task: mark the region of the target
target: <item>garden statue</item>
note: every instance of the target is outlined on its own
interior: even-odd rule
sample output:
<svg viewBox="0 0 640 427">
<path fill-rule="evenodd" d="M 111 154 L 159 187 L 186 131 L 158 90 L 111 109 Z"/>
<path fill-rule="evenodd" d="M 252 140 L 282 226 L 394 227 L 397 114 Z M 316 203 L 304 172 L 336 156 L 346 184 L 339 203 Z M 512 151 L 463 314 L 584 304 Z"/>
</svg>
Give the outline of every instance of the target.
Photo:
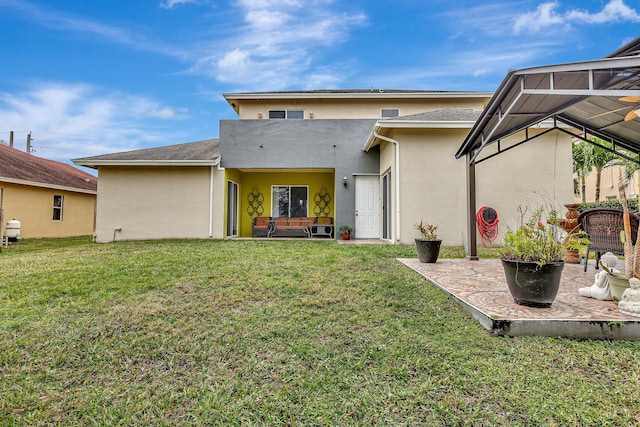
<svg viewBox="0 0 640 427">
<path fill-rule="evenodd" d="M 595 283 L 589 287 L 578 288 L 579 295 L 593 298 L 601 300 L 612 300 L 607 270 L 604 269 L 595 275 Z M 618 258 L 610 252 L 606 252 L 601 258 L 600 262 L 610 271 L 615 273 L 620 272 L 614 268 L 617 264 Z"/>
<path fill-rule="evenodd" d="M 627 315 L 636 317 L 640 317 L 640 279 L 634 278 L 629 279 L 630 287 L 626 289 L 622 295 L 621 299 L 618 304 L 618 308 L 620 313 Z"/>
</svg>

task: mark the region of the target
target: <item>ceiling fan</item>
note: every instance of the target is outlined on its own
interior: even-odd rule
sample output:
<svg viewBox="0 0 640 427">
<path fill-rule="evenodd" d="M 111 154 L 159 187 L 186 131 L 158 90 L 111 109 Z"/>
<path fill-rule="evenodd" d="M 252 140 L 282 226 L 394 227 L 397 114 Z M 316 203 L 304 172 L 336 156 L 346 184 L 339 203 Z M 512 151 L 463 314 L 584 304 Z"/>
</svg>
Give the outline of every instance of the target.
<svg viewBox="0 0 640 427">
<path fill-rule="evenodd" d="M 640 105 L 639 105 L 632 107 L 635 108 L 626 115 L 624 120 L 627 121 L 640 117 Z M 620 101 L 632 103 L 640 103 L 640 96 L 627 96 L 619 98 Z"/>
</svg>

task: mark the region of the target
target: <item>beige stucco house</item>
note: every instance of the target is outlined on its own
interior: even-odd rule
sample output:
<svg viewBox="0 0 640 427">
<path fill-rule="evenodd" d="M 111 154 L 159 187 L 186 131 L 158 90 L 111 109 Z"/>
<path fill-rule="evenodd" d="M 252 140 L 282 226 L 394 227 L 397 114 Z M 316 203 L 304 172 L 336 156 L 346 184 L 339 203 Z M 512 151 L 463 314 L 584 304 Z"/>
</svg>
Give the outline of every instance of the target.
<svg viewBox="0 0 640 427">
<path fill-rule="evenodd" d="M 95 207 L 97 190 L 97 177 L 66 164 L 34 156 L 11 147 L 0 144 L 0 207 L 4 212 L 4 220 L 1 226 L 6 228 L 6 222 L 13 219 L 20 221 L 20 237 L 25 238 L 60 237 L 91 235 L 94 230 Z"/>
<path fill-rule="evenodd" d="M 380 145 L 380 163 L 381 179 L 395 180 L 396 186 L 391 188 L 393 210 L 391 228 L 396 232 L 394 240 L 409 244 L 417 236 L 412 224 L 422 219 L 430 223 L 438 224 L 439 235 L 450 245 L 468 245 L 468 238 L 465 226 L 467 219 L 467 163 L 463 160 L 455 159 L 452 153 L 466 136 L 480 114 L 478 110 L 452 108 L 424 113 L 419 115 L 377 122 L 365 146 L 366 151 L 376 145 Z M 499 216 L 499 242 L 507 228 L 516 225 L 519 220 L 517 211 L 519 206 L 535 207 L 541 204 L 552 204 L 562 211 L 564 203 L 572 203 L 571 152 L 570 138 L 554 132 L 541 138 L 534 143 L 524 145 L 482 164 L 476 171 L 478 207 L 488 206 L 496 210 Z M 521 135 L 517 134 L 502 142 L 506 145 L 517 143 Z"/>
<path fill-rule="evenodd" d="M 251 237 L 253 220 L 258 216 L 282 217 L 299 215 L 293 211 L 300 209 L 306 217 L 329 217 L 336 226 L 344 224 L 354 226 L 356 239 L 381 239 L 395 243 L 411 244 L 418 235 L 412 225 L 422 219 L 439 225 L 439 235 L 447 245 L 468 245 L 466 162 L 455 158 L 456 151 L 491 98 L 492 92 L 470 92 L 386 90 L 319 90 L 314 91 L 268 92 L 226 94 L 225 99 L 240 118 L 221 121 L 219 139 L 111 154 L 74 160 L 75 164 L 98 168 L 100 179 L 97 204 L 96 241 L 102 242 L 123 239 L 194 238 L 218 238 Z M 491 206 L 499 213 L 501 232 L 517 221 L 517 205 L 550 202 L 560 205 L 573 201 L 570 137 L 555 131 L 484 163 L 477 168 L 477 194 L 479 206 Z"/>
<path fill-rule="evenodd" d="M 639 174 L 636 170 L 630 180 L 625 178 L 624 166 L 613 165 L 602 169 L 600 176 L 600 192 L 599 201 L 611 200 L 615 200 L 619 198 L 619 186 L 621 179 L 626 197 L 631 198 L 637 198 L 639 194 Z M 585 178 L 585 202 L 596 202 L 597 175 L 598 175 L 595 167 Z M 582 201 L 581 188 L 579 193 L 575 195 L 574 200 L 578 203 Z"/>
</svg>

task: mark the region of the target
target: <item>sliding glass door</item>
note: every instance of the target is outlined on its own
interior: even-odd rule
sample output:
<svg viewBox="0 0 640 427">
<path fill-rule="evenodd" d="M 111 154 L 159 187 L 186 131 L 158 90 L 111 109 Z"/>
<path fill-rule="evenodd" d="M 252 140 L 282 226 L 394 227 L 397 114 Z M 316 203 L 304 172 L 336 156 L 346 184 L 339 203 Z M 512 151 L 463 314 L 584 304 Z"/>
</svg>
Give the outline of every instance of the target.
<svg viewBox="0 0 640 427">
<path fill-rule="evenodd" d="M 272 217 L 304 217 L 308 216 L 308 186 L 272 186 Z"/>
</svg>

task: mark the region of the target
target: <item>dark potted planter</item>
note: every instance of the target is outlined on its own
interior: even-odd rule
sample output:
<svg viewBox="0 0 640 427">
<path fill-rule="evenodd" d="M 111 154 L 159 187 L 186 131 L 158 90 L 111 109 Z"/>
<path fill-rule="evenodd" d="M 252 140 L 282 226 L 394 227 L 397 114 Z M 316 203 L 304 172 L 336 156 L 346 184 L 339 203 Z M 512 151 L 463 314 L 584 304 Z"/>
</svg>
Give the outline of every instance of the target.
<svg viewBox="0 0 640 427">
<path fill-rule="evenodd" d="M 438 225 L 427 224 L 422 219 L 420 222 L 414 224 L 414 228 L 420 232 L 422 238 L 416 238 L 415 241 L 419 261 L 423 263 L 435 263 L 438 258 L 442 240 L 438 239 L 436 233 Z"/>
<path fill-rule="evenodd" d="M 428 240 L 416 238 L 415 240 L 418 257 L 420 262 L 425 263 L 435 263 L 438 258 L 441 244 L 442 240 Z"/>
<path fill-rule="evenodd" d="M 505 277 L 511 294 L 515 303 L 522 305 L 534 307 L 550 307 L 555 299 L 559 289 L 563 269 L 565 264 L 564 261 L 554 262 L 548 262 L 541 266 L 538 262 L 501 259 L 505 273 Z"/>
<path fill-rule="evenodd" d="M 515 303 L 533 307 L 547 307 L 551 306 L 558 292 L 565 263 L 562 259 L 568 248 L 580 249 L 585 247 L 586 239 L 579 233 L 564 239 L 560 233 L 560 221 L 556 210 L 552 209 L 547 211 L 547 218 L 543 218 L 544 206 L 535 210 L 528 221 L 524 222 L 524 215 L 528 208 L 518 207 L 522 223 L 514 230 L 507 230 L 505 237 L 505 243 L 501 259 L 508 287 Z"/>
</svg>

